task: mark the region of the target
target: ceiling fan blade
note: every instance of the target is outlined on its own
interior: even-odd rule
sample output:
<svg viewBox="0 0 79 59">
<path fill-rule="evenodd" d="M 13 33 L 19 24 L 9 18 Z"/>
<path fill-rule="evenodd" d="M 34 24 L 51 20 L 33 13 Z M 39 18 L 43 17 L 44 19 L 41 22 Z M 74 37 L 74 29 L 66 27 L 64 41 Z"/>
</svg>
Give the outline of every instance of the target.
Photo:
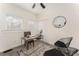
<svg viewBox="0 0 79 59">
<path fill-rule="evenodd" d="M 45 5 L 42 3 L 40 3 L 41 7 L 44 8 L 45 8 Z"/>
<path fill-rule="evenodd" d="M 33 8 L 35 8 L 35 2 L 32 7 Z"/>
</svg>

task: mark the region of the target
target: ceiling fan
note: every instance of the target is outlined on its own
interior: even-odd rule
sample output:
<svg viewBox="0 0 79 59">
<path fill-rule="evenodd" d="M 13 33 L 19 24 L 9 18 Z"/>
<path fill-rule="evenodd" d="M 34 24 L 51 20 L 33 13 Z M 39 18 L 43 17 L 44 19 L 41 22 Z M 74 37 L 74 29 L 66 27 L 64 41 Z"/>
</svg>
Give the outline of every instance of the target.
<svg viewBox="0 0 79 59">
<path fill-rule="evenodd" d="M 44 4 L 42 3 L 40 3 L 40 5 L 44 10 L 46 8 Z M 36 4 L 35 2 L 32 7 L 33 8 L 35 8 Z"/>
</svg>

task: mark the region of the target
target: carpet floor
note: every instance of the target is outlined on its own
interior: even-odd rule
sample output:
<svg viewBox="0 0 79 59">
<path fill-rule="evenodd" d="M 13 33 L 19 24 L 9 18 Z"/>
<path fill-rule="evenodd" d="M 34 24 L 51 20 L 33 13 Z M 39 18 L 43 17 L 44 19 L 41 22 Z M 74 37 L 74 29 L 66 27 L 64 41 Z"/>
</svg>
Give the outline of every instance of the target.
<svg viewBox="0 0 79 59">
<path fill-rule="evenodd" d="M 19 46 L 15 48 L 12 48 L 14 49 L 10 51 L 5 53 L 0 53 L 0 56 L 43 56 L 44 52 L 51 49 L 55 48 L 55 46 L 47 44 L 47 43 L 40 41 L 35 41 L 35 44 L 33 48 L 32 45 L 28 48 L 30 49 L 28 51 L 26 48 L 25 49 L 23 45 L 21 46 Z M 79 56 L 79 53 L 77 53 L 73 56 Z"/>
<path fill-rule="evenodd" d="M 35 43 L 34 47 L 30 46 L 29 49 L 30 50 L 28 50 L 22 46 L 19 46 L 8 52 L 4 53 L 0 53 L 0 56 L 43 56 L 44 52 L 47 50 L 54 48 L 54 46 L 48 44 L 41 41 L 35 41 Z"/>
</svg>

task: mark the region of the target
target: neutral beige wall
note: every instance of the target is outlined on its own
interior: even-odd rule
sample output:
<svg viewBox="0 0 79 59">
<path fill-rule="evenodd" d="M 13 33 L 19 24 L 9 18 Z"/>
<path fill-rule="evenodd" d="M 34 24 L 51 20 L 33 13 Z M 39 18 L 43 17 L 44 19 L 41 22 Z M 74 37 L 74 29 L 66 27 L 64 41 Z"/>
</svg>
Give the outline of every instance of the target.
<svg viewBox="0 0 79 59">
<path fill-rule="evenodd" d="M 79 48 L 79 44 L 78 46 L 79 40 L 79 25 L 78 27 L 79 23 L 79 4 L 52 4 L 48 5 L 46 9 L 44 9 L 42 13 L 40 15 L 36 16 L 33 14 L 27 11 L 20 8 L 19 7 L 12 4 L 0 4 L 0 15 L 3 15 L 11 14 L 15 16 L 21 17 L 23 20 L 23 29 L 24 30 L 20 32 L 16 32 L 4 31 L 0 31 L 0 52 L 1 52 L 3 51 L 17 46 L 20 45 L 20 39 L 23 35 L 23 31 L 33 30 L 32 31 L 36 32 L 40 29 L 43 29 L 44 38 L 43 40 L 51 44 L 55 44 L 53 43 L 55 42 L 59 39 L 63 37 L 66 37 L 73 36 L 73 40 L 71 44 L 71 46 L 78 48 Z M 60 29 L 54 27 L 52 23 L 53 19 L 55 16 L 65 16 L 67 20 L 67 23 L 65 27 L 61 28 L 58 28 Z M 1 20 L 1 16 L 0 17 Z"/>
<path fill-rule="evenodd" d="M 68 37 L 72 36 L 73 38 L 73 42 L 72 40 L 71 46 L 78 48 L 79 48 L 79 4 L 49 4 L 45 10 L 44 9 L 44 13 L 43 11 L 38 17 L 38 21 L 43 25 L 41 26 L 40 26 L 43 30 L 44 37 L 45 39 L 43 40 L 51 44 L 55 44 L 53 43 L 55 42 L 61 38 L 64 37 Z M 67 21 L 67 24 L 62 28 L 55 28 L 52 23 L 55 16 L 56 17 L 57 16 L 65 16 Z"/>
<path fill-rule="evenodd" d="M 17 46 L 21 44 L 20 42 L 21 42 L 20 38 L 21 39 L 22 36 L 23 38 L 23 32 L 26 31 L 27 31 L 28 25 L 27 27 L 27 22 L 31 20 L 35 20 L 35 15 L 31 13 L 26 10 L 26 11 L 20 8 L 19 7 L 12 4 L 0 4 L 0 18 L 1 20 L 6 18 L 2 18 L 2 14 L 3 16 L 10 15 L 11 15 L 19 17 L 23 20 L 23 25 L 22 23 L 23 27 L 23 31 L 0 31 L 0 52 L 4 51 Z M 28 28 L 28 30 L 29 30 L 29 29 Z"/>
</svg>

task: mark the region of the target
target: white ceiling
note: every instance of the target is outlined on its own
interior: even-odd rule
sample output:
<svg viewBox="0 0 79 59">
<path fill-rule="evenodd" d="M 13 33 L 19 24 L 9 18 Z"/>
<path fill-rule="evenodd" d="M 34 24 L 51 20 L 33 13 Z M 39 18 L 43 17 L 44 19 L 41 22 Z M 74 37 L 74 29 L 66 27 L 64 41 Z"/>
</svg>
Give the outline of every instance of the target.
<svg viewBox="0 0 79 59">
<path fill-rule="evenodd" d="M 32 13 L 37 15 L 37 14 L 39 14 L 41 13 L 44 12 L 44 11 L 47 12 L 48 11 L 48 9 L 50 9 L 55 7 L 55 8 L 61 7 L 61 6 L 68 7 L 70 6 L 71 7 L 72 5 L 75 6 L 75 5 L 79 5 L 79 4 L 72 4 L 72 3 L 43 3 L 45 5 L 46 8 L 44 9 L 41 7 L 40 3 L 36 3 L 36 5 L 35 8 L 32 8 L 32 7 L 34 3 L 15 3 L 15 5 L 26 10 Z M 47 11 L 46 10 L 47 10 Z"/>
<path fill-rule="evenodd" d="M 39 3 L 36 3 L 36 4 L 35 8 L 32 8 L 32 7 L 34 3 L 17 3 L 14 5 L 16 5 L 29 11 L 35 14 L 39 14 L 44 10 Z M 46 6 L 46 3 L 43 4 Z"/>
</svg>

